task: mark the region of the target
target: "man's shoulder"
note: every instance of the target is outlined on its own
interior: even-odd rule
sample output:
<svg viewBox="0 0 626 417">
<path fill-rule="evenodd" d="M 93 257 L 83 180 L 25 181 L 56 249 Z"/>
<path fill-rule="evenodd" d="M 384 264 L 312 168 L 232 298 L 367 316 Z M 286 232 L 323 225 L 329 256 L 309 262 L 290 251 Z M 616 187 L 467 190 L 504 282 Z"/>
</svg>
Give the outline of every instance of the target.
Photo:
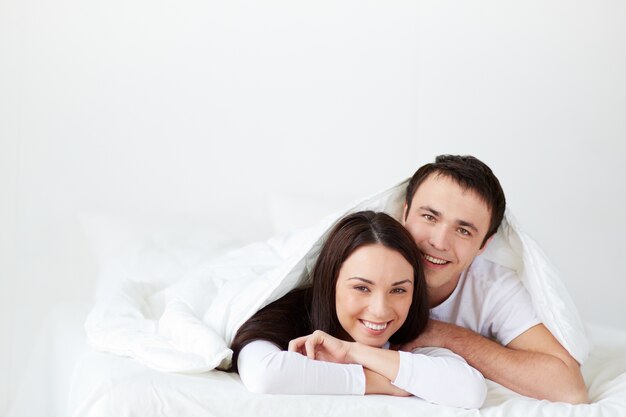
<svg viewBox="0 0 626 417">
<path fill-rule="evenodd" d="M 524 331 L 539 322 L 536 316 L 531 299 L 516 271 L 512 269 L 477 256 L 466 272 L 463 291 L 459 296 L 461 301 L 461 308 L 459 312 L 460 316 L 475 318 L 475 322 L 465 320 L 462 325 L 475 331 L 486 337 L 493 338 L 505 345 Z"/>
<path fill-rule="evenodd" d="M 485 293 L 491 293 L 495 292 L 500 293 L 508 290 L 517 289 L 523 286 L 521 279 L 515 270 L 481 257 L 477 257 L 465 272 L 464 288 L 472 288 Z"/>
<path fill-rule="evenodd" d="M 440 305 L 431 309 L 431 314 L 434 318 L 445 321 L 459 323 L 454 317 L 465 316 L 462 326 L 473 329 L 478 328 L 467 323 L 467 317 L 471 316 L 482 317 L 491 309 L 510 299 L 510 295 L 525 291 L 521 281 L 515 270 L 480 257 L 477 257 L 463 273 L 453 293 Z"/>
<path fill-rule="evenodd" d="M 488 285 L 490 286 L 496 282 L 500 285 L 521 283 L 519 276 L 515 270 L 491 261 L 482 257 L 478 256 L 474 260 L 470 266 L 466 271 L 466 283 L 476 285 Z"/>
</svg>

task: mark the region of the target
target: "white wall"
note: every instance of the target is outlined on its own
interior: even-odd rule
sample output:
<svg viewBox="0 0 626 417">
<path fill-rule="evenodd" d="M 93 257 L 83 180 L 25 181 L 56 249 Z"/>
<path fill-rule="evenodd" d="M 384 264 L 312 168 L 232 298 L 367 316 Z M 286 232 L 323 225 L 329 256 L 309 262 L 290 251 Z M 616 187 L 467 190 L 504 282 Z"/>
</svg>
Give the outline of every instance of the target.
<svg viewBox="0 0 626 417">
<path fill-rule="evenodd" d="M 0 184 L 0 416 L 6 412 L 11 394 L 11 384 L 16 382 L 14 371 L 9 368 L 12 349 L 10 342 L 13 334 L 14 306 L 15 294 L 12 287 L 12 283 L 17 281 L 16 259 L 17 255 L 16 245 L 17 167 L 18 140 L 17 135 L 19 123 L 15 118 L 15 114 L 12 110 L 16 105 L 18 98 L 16 88 L 9 88 L 14 81 L 15 77 L 6 77 L 16 73 L 17 67 L 14 62 L 7 60 L 5 53 L 10 50 L 9 35 L 15 33 L 16 25 L 10 23 L 10 14 L 5 12 L 5 3 L 0 3 Z"/>
<path fill-rule="evenodd" d="M 618 1 L 582 2 L 486 2 L 463 5 L 446 1 L 421 3 L 419 18 L 419 67 L 417 127 L 416 139 L 433 143 L 435 150 L 474 153 L 484 158 L 500 177 L 507 193 L 509 205 L 525 227 L 544 247 L 561 270 L 585 319 L 626 328 L 626 316 L 623 304 L 626 270 L 621 260 L 624 247 L 626 190 L 626 47 L 626 4 Z"/>
<path fill-rule="evenodd" d="M 314 1 L 114 1 L 105 2 L 6 0 L 0 4 L 1 51 L 0 80 L 0 163 L 2 254 L 0 277 L 2 302 L 2 354 L 0 388 L 0 416 L 14 390 L 43 317 L 53 304 L 89 299 L 96 270 L 77 219 L 84 210 L 128 214 L 220 214 L 243 239 L 260 239 L 272 233 L 270 206 L 273 194 L 293 199 L 306 194 L 322 198 L 324 207 L 336 206 L 399 181 L 439 153 L 472 153 L 491 165 L 503 183 L 512 210 L 558 265 L 584 319 L 626 329 L 626 313 L 621 294 L 626 293 L 626 268 L 621 260 L 626 224 L 626 148 L 626 4 L 619 1 L 531 1 L 437 2 Z M 8 330 L 12 316 L 20 323 Z"/>
<path fill-rule="evenodd" d="M 6 135 L 6 124 L 0 124 L 0 153 L 0 341 L 0 402 L 0 416 L 8 404 L 10 394 L 9 389 L 12 380 L 8 367 L 11 350 L 9 342 L 13 333 L 13 324 L 15 308 L 14 292 L 10 290 L 10 282 L 15 282 L 17 277 L 16 260 L 17 255 L 16 246 L 16 199 L 17 195 L 16 160 L 17 153 L 16 140 Z M 5 110 L 6 101 L 1 97 L 0 109 Z"/>
</svg>

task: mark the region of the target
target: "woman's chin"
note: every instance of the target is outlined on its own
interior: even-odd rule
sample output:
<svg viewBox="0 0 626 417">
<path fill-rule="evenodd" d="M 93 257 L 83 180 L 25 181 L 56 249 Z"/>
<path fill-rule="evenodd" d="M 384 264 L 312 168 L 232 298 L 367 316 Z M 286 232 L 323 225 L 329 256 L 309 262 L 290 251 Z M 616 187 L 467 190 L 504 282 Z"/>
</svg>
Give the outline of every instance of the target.
<svg viewBox="0 0 626 417">
<path fill-rule="evenodd" d="M 352 338 L 357 342 L 372 347 L 381 348 L 388 342 L 388 338 L 382 335 L 380 336 L 362 335 Z"/>
</svg>

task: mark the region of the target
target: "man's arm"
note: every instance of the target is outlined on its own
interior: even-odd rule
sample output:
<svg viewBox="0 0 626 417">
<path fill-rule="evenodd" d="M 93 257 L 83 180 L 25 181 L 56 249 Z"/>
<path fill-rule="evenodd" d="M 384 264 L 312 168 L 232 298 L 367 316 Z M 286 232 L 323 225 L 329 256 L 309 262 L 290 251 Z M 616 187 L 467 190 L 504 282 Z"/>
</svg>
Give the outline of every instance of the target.
<svg viewBox="0 0 626 417">
<path fill-rule="evenodd" d="M 363 368 L 365 376 L 366 384 L 365 394 L 380 394 L 398 396 L 403 396 L 407 397 L 412 395 L 411 394 L 399 388 L 392 384 L 390 380 L 386 377 L 377 373 L 366 368 Z"/>
<path fill-rule="evenodd" d="M 430 320 L 426 331 L 413 342 L 402 346 L 402 350 L 411 350 L 417 347 L 432 346 L 448 348 L 462 357 L 472 366 L 478 370 L 487 378 L 523 395 L 539 399 L 566 402 L 574 404 L 588 402 L 587 392 L 579 365 L 546 328 L 542 323 L 526 331 L 512 341 L 505 347 L 472 331 L 455 325 L 434 320 Z"/>
</svg>

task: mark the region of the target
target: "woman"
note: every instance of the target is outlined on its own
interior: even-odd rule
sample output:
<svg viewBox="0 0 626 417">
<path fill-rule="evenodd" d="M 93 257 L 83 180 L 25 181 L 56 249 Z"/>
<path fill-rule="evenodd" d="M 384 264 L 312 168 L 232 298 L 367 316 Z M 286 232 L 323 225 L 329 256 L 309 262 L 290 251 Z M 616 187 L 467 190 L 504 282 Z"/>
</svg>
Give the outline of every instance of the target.
<svg viewBox="0 0 626 417">
<path fill-rule="evenodd" d="M 484 377 L 461 358 L 447 350 L 439 348 L 418 349 L 412 353 L 389 350 L 389 343 L 400 344 L 413 340 L 423 331 L 428 319 L 427 294 L 418 250 L 412 238 L 402 225 L 386 214 L 367 211 L 353 214 L 344 218 L 333 228 L 323 246 L 312 273 L 311 285 L 291 292 L 260 310 L 239 329 L 233 341 L 233 370 L 238 371 L 243 382 L 250 391 L 281 394 L 383 394 L 403 396 L 414 395 L 434 403 L 470 408 L 482 406 L 486 392 Z"/>
</svg>

